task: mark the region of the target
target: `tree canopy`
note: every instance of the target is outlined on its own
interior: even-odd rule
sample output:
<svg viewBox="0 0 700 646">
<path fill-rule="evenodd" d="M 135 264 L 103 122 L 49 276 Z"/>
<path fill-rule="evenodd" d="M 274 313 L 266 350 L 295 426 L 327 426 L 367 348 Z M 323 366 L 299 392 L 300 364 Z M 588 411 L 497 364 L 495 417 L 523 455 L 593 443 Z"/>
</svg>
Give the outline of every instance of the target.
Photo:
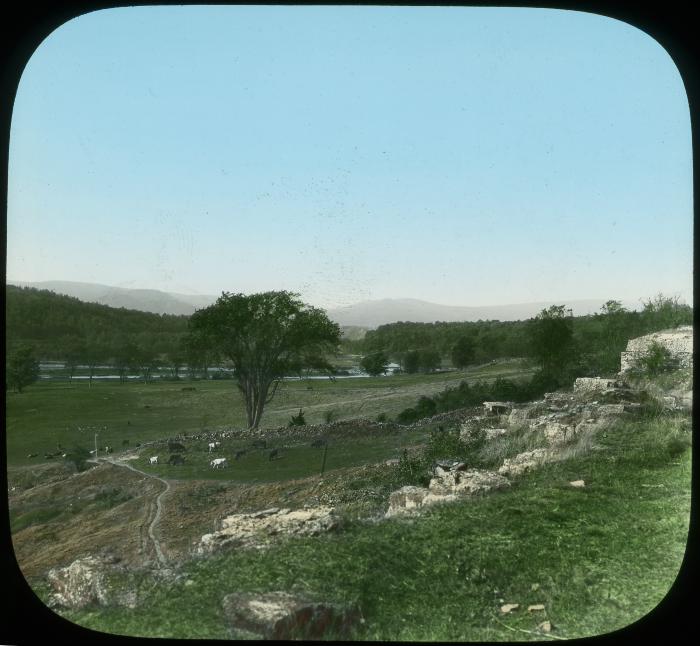
<svg viewBox="0 0 700 646">
<path fill-rule="evenodd" d="M 37 381 L 39 374 L 39 364 L 35 356 L 32 348 L 24 346 L 16 349 L 9 357 L 6 366 L 6 385 L 20 393 L 27 386 Z"/>
<path fill-rule="evenodd" d="M 304 304 L 297 295 L 286 291 L 272 291 L 250 295 L 223 293 L 213 305 L 195 312 L 190 319 L 190 333 L 202 343 L 215 350 L 233 364 L 236 383 L 245 400 L 248 428 L 258 428 L 265 405 L 271 401 L 282 377 L 309 365 L 331 369 L 330 365 L 322 359 L 327 353 L 336 351 L 340 340 L 340 330 L 337 324 L 329 320 L 324 311 Z"/>
</svg>

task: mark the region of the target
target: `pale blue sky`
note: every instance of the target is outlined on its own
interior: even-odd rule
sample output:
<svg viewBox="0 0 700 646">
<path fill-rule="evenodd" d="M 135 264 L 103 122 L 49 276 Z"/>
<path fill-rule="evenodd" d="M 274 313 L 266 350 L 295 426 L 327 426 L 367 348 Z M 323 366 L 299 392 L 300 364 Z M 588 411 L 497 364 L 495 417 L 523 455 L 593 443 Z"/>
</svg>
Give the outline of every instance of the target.
<svg viewBox="0 0 700 646">
<path fill-rule="evenodd" d="M 129 7 L 100 11 L 74 19 L 51 34 L 31 57 L 19 85 L 11 128 L 8 209 L 8 279 L 31 281 L 70 280 L 204 294 L 289 288 L 320 306 L 337 306 L 373 298 L 418 298 L 446 304 L 477 305 L 598 298 L 640 299 L 662 291 L 692 301 L 692 157 L 688 106 L 682 80 L 671 58 L 654 39 L 630 25 L 594 14 L 544 9 L 417 7 L 189 7 Z"/>
</svg>

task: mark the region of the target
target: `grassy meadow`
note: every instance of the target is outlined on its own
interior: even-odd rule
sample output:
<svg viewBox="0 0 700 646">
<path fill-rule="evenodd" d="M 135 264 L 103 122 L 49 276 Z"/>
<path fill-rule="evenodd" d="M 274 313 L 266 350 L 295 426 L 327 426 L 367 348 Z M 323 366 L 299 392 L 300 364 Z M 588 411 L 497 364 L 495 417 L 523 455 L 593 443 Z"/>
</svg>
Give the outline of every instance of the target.
<svg viewBox="0 0 700 646">
<path fill-rule="evenodd" d="M 83 380 L 74 382 L 44 381 L 29 387 L 21 394 L 8 392 L 6 398 L 6 417 L 8 466 L 22 466 L 43 462 L 45 453 L 55 451 L 58 443 L 67 449 L 79 444 L 90 450 L 94 447 L 94 433 L 99 432 L 98 446 L 113 446 L 116 452 L 122 450 L 124 440 L 129 440 L 129 447 L 185 433 L 192 434 L 208 429 L 245 427 L 245 412 L 242 399 L 231 380 L 133 382 L 123 383 L 93 381 L 92 387 Z M 392 417 L 405 408 L 414 404 L 420 395 L 434 394 L 465 379 L 472 381 L 502 377 L 515 379 L 529 375 L 531 371 L 517 360 L 452 372 L 349 379 L 312 379 L 284 380 L 273 400 L 266 408 L 262 425 L 268 428 L 283 426 L 302 408 L 308 424 L 323 423 L 329 413 L 336 420 L 359 418 L 375 419 L 381 412 Z M 370 451 L 369 447 L 358 447 L 359 452 Z M 38 453 L 38 458 L 28 458 L 29 453 Z"/>
</svg>

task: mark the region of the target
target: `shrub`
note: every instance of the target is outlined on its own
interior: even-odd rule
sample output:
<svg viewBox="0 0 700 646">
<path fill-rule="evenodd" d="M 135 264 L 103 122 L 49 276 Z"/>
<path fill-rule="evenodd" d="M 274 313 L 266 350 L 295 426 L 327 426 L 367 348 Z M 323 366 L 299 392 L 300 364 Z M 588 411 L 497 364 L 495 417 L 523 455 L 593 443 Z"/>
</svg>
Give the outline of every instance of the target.
<svg viewBox="0 0 700 646">
<path fill-rule="evenodd" d="M 298 415 L 292 416 L 288 424 L 288 427 L 301 426 L 306 426 L 306 421 L 303 413 L 303 409 L 300 409 Z"/>
<path fill-rule="evenodd" d="M 86 462 L 90 455 L 89 450 L 81 446 L 76 445 L 66 454 L 66 460 L 74 464 L 78 472 L 85 471 L 88 467 Z"/>
<path fill-rule="evenodd" d="M 652 342 L 645 353 L 634 362 L 633 371 L 639 376 L 655 377 L 665 372 L 669 372 L 678 368 L 678 361 L 669 350 L 657 342 Z"/>
</svg>

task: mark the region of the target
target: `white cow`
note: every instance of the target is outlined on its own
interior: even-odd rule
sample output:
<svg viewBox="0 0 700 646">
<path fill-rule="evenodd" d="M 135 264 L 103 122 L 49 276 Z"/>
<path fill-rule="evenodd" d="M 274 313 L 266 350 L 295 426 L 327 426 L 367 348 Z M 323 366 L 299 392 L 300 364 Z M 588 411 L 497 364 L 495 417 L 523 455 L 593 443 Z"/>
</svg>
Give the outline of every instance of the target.
<svg viewBox="0 0 700 646">
<path fill-rule="evenodd" d="M 227 463 L 227 459 L 225 458 L 215 458 L 217 459 L 213 459 L 210 463 L 211 468 L 224 468 L 228 466 Z"/>
<path fill-rule="evenodd" d="M 149 462 L 151 465 L 158 464 L 158 456 L 154 456 L 149 458 Z"/>
<path fill-rule="evenodd" d="M 208 448 L 209 452 L 213 452 L 212 451 L 220 446 L 220 442 L 216 441 L 218 442 L 212 442 L 208 443 Z"/>
</svg>

